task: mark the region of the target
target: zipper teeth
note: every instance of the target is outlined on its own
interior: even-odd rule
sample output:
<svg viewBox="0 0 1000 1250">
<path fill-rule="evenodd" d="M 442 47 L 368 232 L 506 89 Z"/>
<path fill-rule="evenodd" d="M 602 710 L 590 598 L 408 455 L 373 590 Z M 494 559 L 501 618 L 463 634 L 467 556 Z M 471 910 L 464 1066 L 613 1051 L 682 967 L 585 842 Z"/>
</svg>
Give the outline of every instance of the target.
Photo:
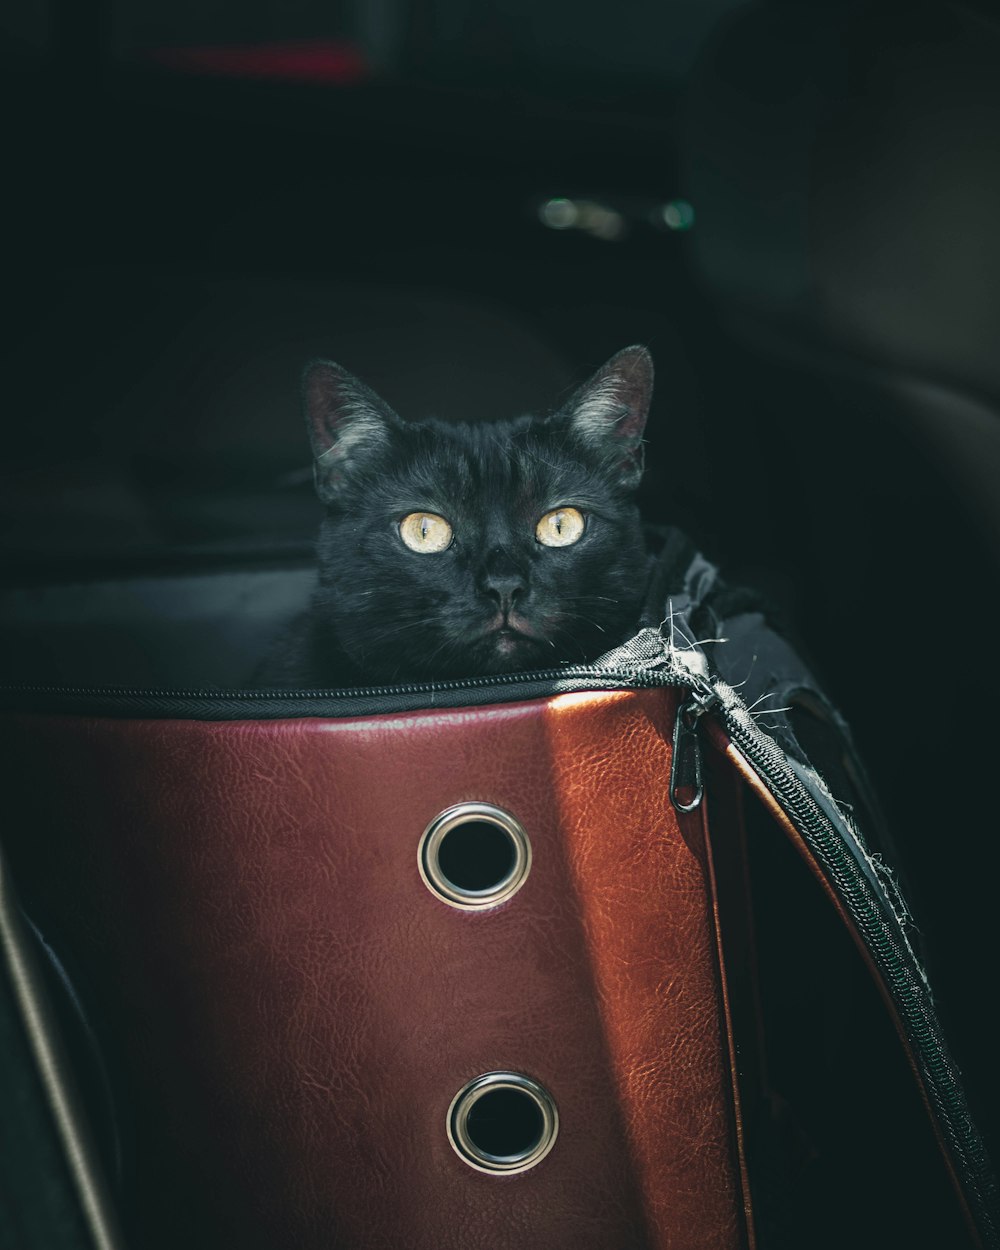
<svg viewBox="0 0 1000 1250">
<path fill-rule="evenodd" d="M 586 665 L 576 665 L 552 669 L 499 674 L 486 677 L 383 686 L 290 689 L 286 688 L 236 689 L 215 688 L 203 689 L 57 686 L 17 684 L 0 685 L 0 696 L 36 695 L 79 700 L 94 698 L 128 701 L 137 699 L 170 700 L 201 699 L 226 703 L 295 702 L 321 701 L 333 703 L 397 695 L 420 695 L 537 684 L 553 681 L 585 681 L 589 679 L 618 680 L 626 687 L 649 688 L 668 686 L 692 687 L 692 683 L 686 674 L 665 670 L 632 669 Z"/>
<path fill-rule="evenodd" d="M 207 700 L 243 701 L 250 703 L 262 701 L 294 701 L 314 699 L 334 702 L 398 694 L 429 694 L 567 679 L 594 677 L 619 677 L 631 684 L 647 684 L 640 680 L 645 674 L 591 666 L 566 666 L 559 668 L 454 680 L 381 686 L 290 689 L 286 688 L 235 689 L 217 688 L 204 689 L 58 686 L 10 684 L 0 686 L 0 695 L 22 695 L 33 694 L 83 699 L 90 697 L 133 699 L 180 699 L 203 698 Z M 675 683 L 653 682 L 657 685 Z"/>
<path fill-rule="evenodd" d="M 722 709 L 720 715 L 733 739 L 774 794 L 794 823 L 806 834 L 872 952 L 899 1008 L 925 1077 L 925 1088 L 934 1106 L 952 1154 L 960 1166 L 960 1176 L 981 1230 L 990 1245 L 995 1244 L 996 1226 L 993 1212 L 996 1188 L 986 1151 L 970 1118 L 954 1064 L 948 1059 L 945 1044 L 924 983 L 920 979 L 914 954 L 893 932 L 894 926 L 886 920 L 872 887 L 844 847 L 834 826 L 770 740 L 757 729 L 747 725 L 728 709 Z"/>
</svg>

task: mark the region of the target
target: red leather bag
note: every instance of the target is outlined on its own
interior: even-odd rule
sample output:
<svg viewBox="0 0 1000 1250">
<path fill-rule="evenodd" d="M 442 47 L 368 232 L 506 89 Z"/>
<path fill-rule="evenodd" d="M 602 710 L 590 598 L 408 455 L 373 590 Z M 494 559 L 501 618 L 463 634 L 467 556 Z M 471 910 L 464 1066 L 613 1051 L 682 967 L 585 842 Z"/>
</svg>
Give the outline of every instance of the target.
<svg viewBox="0 0 1000 1250">
<path fill-rule="evenodd" d="M 676 691 L 570 694 L 504 706 L 359 718 L 234 722 L 29 717 L 15 725 L 5 753 L 36 795 L 36 828 L 45 830 L 42 862 L 20 846 L 15 856 L 33 895 L 40 887 L 102 1002 L 114 1002 L 129 1088 L 143 1090 L 134 1146 L 144 1219 L 139 1244 L 374 1248 L 688 1246 L 746 1246 L 746 1210 L 711 860 L 702 811 L 679 818 L 667 793 Z M 538 1083 L 486 1093 L 464 1153 L 451 1118 L 453 1100 L 475 1079 L 499 1071 Z M 453 821 L 427 859 L 425 832 L 446 812 Z M 489 1129 L 490 1098 L 511 1123 Z M 443 865 L 474 888 L 450 890 Z M 549 1153 L 530 1166 L 543 1127 Z M 495 882 L 482 875 L 483 851 L 495 861 Z"/>
</svg>

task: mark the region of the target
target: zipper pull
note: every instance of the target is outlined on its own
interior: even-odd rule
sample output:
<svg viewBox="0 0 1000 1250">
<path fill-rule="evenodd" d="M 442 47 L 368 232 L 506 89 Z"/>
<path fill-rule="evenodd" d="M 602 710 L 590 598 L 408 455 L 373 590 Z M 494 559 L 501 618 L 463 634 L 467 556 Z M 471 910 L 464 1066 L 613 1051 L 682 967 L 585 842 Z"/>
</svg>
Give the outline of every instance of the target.
<svg viewBox="0 0 1000 1250">
<path fill-rule="evenodd" d="M 678 704 L 674 725 L 670 783 L 670 801 L 678 813 L 689 813 L 699 808 L 704 796 L 704 784 L 701 746 L 698 736 L 698 724 L 702 716 L 718 702 L 718 695 L 710 689 L 703 693 L 693 692 L 688 699 Z"/>
</svg>

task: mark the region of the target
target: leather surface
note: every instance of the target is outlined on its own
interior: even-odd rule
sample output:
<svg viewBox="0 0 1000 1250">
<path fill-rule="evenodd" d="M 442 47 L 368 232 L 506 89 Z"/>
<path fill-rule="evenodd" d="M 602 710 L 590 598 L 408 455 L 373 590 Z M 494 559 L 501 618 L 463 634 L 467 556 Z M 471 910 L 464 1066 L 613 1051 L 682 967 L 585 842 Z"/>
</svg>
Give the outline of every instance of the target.
<svg viewBox="0 0 1000 1250">
<path fill-rule="evenodd" d="M 710 893 L 696 836 L 683 837 L 667 795 L 674 695 L 654 691 L 567 695 L 521 704 L 339 721 L 211 722 L 12 717 L 4 722 L 5 789 L 22 815 L 8 834 L 14 871 L 27 902 L 76 967 L 126 1072 L 138 1245 L 437 1250 L 736 1248 L 744 1239 Z M 431 895 L 416 870 L 419 836 L 436 813 L 463 799 L 491 802 L 517 816 L 531 839 L 534 865 L 522 890 L 495 910 L 460 912 Z M 478 1173 L 457 1158 L 444 1126 L 451 1098 L 471 1077 L 503 1067 L 542 1081 L 558 1103 L 561 1131 L 552 1153 L 528 1173 L 502 1178 Z"/>
</svg>

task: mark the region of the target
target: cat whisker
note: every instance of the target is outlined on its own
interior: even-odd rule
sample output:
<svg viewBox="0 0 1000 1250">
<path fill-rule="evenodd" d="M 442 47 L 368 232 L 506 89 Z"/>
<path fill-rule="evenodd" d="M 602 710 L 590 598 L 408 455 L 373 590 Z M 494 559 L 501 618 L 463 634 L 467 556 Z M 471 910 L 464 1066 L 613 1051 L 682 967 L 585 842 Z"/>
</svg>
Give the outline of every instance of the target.
<svg viewBox="0 0 1000 1250">
<path fill-rule="evenodd" d="M 602 632 L 607 633 L 606 629 L 590 617 L 580 613 L 574 613 L 561 610 L 559 615 L 564 619 L 571 618 L 575 620 L 583 621 Z"/>
<path fill-rule="evenodd" d="M 618 604 L 620 601 L 614 597 L 601 595 L 592 593 L 586 593 L 576 596 L 571 596 L 566 599 L 567 602 L 596 602 L 598 601 Z"/>
<path fill-rule="evenodd" d="M 419 628 L 424 624 L 428 624 L 429 622 L 401 623 L 389 628 L 377 628 L 366 631 L 366 641 L 379 643 L 384 642 L 408 632 L 412 629 Z"/>
<path fill-rule="evenodd" d="M 461 645 L 459 638 L 445 634 L 437 646 L 429 653 L 423 657 L 423 662 L 426 666 L 430 666 L 438 658 L 460 650 Z"/>
<path fill-rule="evenodd" d="M 382 647 L 383 645 L 412 631 L 428 627 L 434 623 L 434 618 L 429 616 L 409 621 L 405 621 L 386 628 L 376 628 L 366 631 L 364 651 L 370 651 Z"/>
</svg>

